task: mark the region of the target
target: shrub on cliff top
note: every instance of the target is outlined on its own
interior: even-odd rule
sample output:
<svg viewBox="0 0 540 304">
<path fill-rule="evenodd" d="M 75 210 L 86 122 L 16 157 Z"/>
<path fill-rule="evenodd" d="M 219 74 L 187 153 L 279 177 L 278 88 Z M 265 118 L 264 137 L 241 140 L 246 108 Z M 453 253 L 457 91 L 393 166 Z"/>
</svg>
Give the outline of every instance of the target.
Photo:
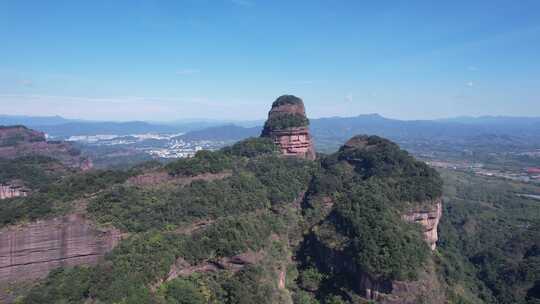
<svg viewBox="0 0 540 304">
<path fill-rule="evenodd" d="M 231 146 L 223 148 L 224 153 L 233 155 L 237 156 L 250 157 L 254 157 L 262 155 L 272 154 L 278 152 L 277 147 L 271 138 L 249 138 L 242 141 L 238 142 Z"/>
<path fill-rule="evenodd" d="M 354 166 L 356 172 L 363 179 L 374 178 L 383 179 L 394 189 L 395 199 L 402 201 L 421 201 L 438 198 L 442 195 L 442 180 L 437 172 L 424 163 L 416 160 L 404 150 L 401 150 L 398 145 L 386 139 L 375 136 L 355 136 L 342 147 L 337 154 L 337 160 L 345 161 Z"/>
<path fill-rule="evenodd" d="M 269 131 L 276 130 L 282 130 L 292 128 L 301 127 L 305 127 L 309 125 L 309 120 L 303 115 L 295 113 L 285 113 L 280 115 L 270 116 L 264 126 L 263 134 L 267 134 Z"/>
<path fill-rule="evenodd" d="M 177 175 L 186 176 L 193 176 L 205 173 L 218 173 L 232 168 L 232 160 L 229 156 L 220 151 L 216 151 L 214 152 L 206 150 L 202 150 L 197 152 L 193 158 L 183 158 L 171 163 L 166 166 L 166 169 L 170 175 L 179 176 Z"/>
<path fill-rule="evenodd" d="M 415 279 L 418 271 L 428 255 L 429 250 L 423 239 L 420 231 L 415 225 L 403 221 L 395 208 L 385 195 L 386 186 L 372 182 L 356 187 L 349 195 L 341 197 L 337 203 L 332 221 L 338 231 L 350 239 L 349 247 L 345 249 L 345 254 L 350 256 L 351 260 L 355 263 L 358 269 L 384 279 L 399 280 L 406 280 Z"/>
<path fill-rule="evenodd" d="M 291 105 L 299 104 L 303 104 L 303 102 L 300 98 L 293 95 L 283 95 L 279 97 L 273 102 L 272 107 L 275 107 L 287 104 L 293 104 Z"/>
</svg>

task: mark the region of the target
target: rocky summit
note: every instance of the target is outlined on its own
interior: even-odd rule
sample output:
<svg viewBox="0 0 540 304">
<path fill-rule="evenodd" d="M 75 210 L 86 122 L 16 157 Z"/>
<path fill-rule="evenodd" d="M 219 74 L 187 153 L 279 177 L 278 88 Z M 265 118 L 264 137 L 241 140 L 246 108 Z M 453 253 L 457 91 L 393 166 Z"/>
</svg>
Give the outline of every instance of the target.
<svg viewBox="0 0 540 304">
<path fill-rule="evenodd" d="M 303 100 L 293 95 L 284 95 L 277 98 L 273 103 L 261 135 L 263 137 L 271 137 L 275 143 L 279 148 L 281 153 L 286 156 L 292 156 L 314 160 L 316 156 L 312 139 L 309 130 L 309 121 L 306 116 Z"/>
<path fill-rule="evenodd" d="M 449 303 L 439 268 L 438 227 L 442 212 L 442 181 L 438 173 L 389 140 L 376 136 L 359 135 L 353 137 L 334 153 L 316 157 L 302 99 L 286 94 L 274 101 L 261 137 L 247 139 L 216 151 L 199 150 L 193 157 L 180 159 L 165 164 L 151 163 L 124 170 L 75 170 L 50 157 L 22 156 L 8 159 L 0 155 L 0 184 L 4 185 L 5 198 L 0 205 L 0 302 L 33 304 L 52 303 L 78 303 L 82 304 L 117 303 L 144 304 L 150 303 L 229 304 L 255 303 L 264 304 L 342 304 L 377 303 L 384 304 Z M 4 130 L 5 151 L 29 151 L 44 153 L 57 146 L 27 128 Z M 63 170 L 49 170 L 54 166 L 62 166 Z"/>
<path fill-rule="evenodd" d="M 44 133 L 30 129 L 24 126 L 15 125 L 17 126 L 0 126 L 0 158 L 9 159 L 19 158 L 25 156 L 42 156 L 57 159 L 65 165 L 71 167 L 79 168 L 83 170 L 89 170 L 92 166 L 91 161 L 81 155 L 80 151 L 67 142 L 57 141 L 47 141 Z"/>
</svg>

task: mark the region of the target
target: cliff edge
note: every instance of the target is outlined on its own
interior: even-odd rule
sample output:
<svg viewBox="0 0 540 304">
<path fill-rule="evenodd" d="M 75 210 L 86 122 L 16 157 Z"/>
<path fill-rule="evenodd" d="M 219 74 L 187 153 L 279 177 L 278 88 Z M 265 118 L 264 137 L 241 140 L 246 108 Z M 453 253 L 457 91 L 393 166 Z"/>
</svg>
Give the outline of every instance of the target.
<svg viewBox="0 0 540 304">
<path fill-rule="evenodd" d="M 261 135 L 263 137 L 269 137 L 273 139 L 275 143 L 279 148 L 282 155 L 289 156 L 293 156 L 313 160 L 316 158 L 315 151 L 311 135 L 309 131 L 309 121 L 306 116 L 305 109 L 302 99 L 292 95 L 284 95 L 277 98 L 273 103 Z"/>
</svg>

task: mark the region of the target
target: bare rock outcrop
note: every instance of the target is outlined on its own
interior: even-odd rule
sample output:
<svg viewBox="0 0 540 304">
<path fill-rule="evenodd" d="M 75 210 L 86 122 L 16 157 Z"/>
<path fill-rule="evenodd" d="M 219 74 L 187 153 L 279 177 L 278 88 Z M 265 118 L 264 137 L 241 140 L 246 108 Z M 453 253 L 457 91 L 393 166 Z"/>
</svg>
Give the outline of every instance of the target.
<svg viewBox="0 0 540 304">
<path fill-rule="evenodd" d="M 279 147 L 281 153 L 286 156 L 291 156 L 304 158 L 314 160 L 316 156 L 312 138 L 309 131 L 309 122 L 306 116 L 303 101 L 298 97 L 291 95 L 284 95 L 275 100 L 273 104 L 262 132 L 261 136 L 272 138 Z"/>
<path fill-rule="evenodd" d="M 20 185 L 16 185 L 10 184 L 4 185 L 0 184 L 0 200 L 11 198 L 20 197 L 24 197 L 28 195 L 29 190 L 24 187 Z"/>
<path fill-rule="evenodd" d="M 418 279 L 414 281 L 379 281 L 364 273 L 359 276 L 356 282 L 359 289 L 364 291 L 364 296 L 368 299 L 381 304 L 411 304 L 424 303 L 441 304 L 446 303 L 443 289 L 437 277 L 434 264 L 430 261 L 425 269 L 418 274 Z"/>
<path fill-rule="evenodd" d="M 80 151 L 68 142 L 58 141 L 47 141 L 44 133 L 40 132 L 21 126 L 0 126 L 0 158 L 12 159 L 24 156 L 37 155 L 53 158 L 58 160 L 67 166 L 78 168 L 85 170 L 92 168 L 92 162 L 81 155 Z"/>
<path fill-rule="evenodd" d="M 425 240 L 428 244 L 432 251 L 436 249 L 436 243 L 438 240 L 438 225 L 442 216 L 442 199 L 440 198 L 432 202 L 425 202 L 420 205 L 426 207 L 419 207 L 408 211 L 401 217 L 406 221 L 420 224 L 423 228 L 423 232 Z"/>
<path fill-rule="evenodd" d="M 73 214 L 55 218 L 38 221 L 26 224 L 7 227 L 0 230 L 0 283 L 22 281 L 43 278 L 53 269 L 58 267 L 97 263 L 103 256 L 117 245 L 123 235 L 117 229 L 97 229 L 92 222 L 86 219 L 81 214 Z"/>
<path fill-rule="evenodd" d="M 214 260 L 209 260 L 196 265 L 192 265 L 183 258 L 181 257 L 177 258 L 175 262 L 171 267 L 166 277 L 160 280 L 151 287 L 155 289 L 164 282 L 167 282 L 179 277 L 184 277 L 192 275 L 194 273 L 205 273 L 214 272 L 222 270 L 227 270 L 233 272 L 237 272 L 241 270 L 246 266 L 253 265 L 259 262 L 264 258 L 265 254 L 263 251 L 253 252 L 255 251 L 249 251 L 230 257 L 224 257 Z"/>
</svg>

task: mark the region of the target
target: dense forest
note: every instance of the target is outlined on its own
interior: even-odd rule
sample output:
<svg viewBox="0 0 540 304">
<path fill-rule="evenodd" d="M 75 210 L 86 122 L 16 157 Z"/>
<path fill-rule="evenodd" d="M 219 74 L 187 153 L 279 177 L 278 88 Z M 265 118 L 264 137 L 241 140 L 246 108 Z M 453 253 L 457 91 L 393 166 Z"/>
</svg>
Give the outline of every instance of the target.
<svg viewBox="0 0 540 304">
<path fill-rule="evenodd" d="M 194 157 L 165 164 L 150 162 L 124 170 L 95 170 L 84 172 L 65 167 L 53 159 L 40 157 L 24 157 L 12 161 L 0 160 L 0 177 L 2 182 L 18 180 L 31 187 L 31 196 L 7 199 L 0 206 L 0 224 L 4 226 L 66 214 L 83 205 L 87 216 L 101 226 L 118 228 L 128 236 L 99 265 L 58 268 L 43 280 L 32 283 L 30 288 L 13 288 L 18 294 L 17 303 L 276 303 L 313 304 L 367 303 L 369 298 L 384 303 L 391 296 L 402 297 L 394 282 L 408 285 L 411 303 L 540 303 L 540 210 L 538 202 L 516 194 L 539 192 L 533 185 L 481 177 L 449 171 L 436 172 L 388 140 L 374 136 L 356 136 L 335 153 L 321 156 L 315 161 L 280 157 L 272 140 L 267 138 L 251 138 L 215 152 L 200 151 Z M 421 226 L 402 220 L 403 213 L 412 208 L 428 208 L 443 196 L 444 214 L 440 225 L 438 248 L 431 252 L 423 239 Z M 158 183 L 133 182 L 140 176 L 167 176 Z"/>
<path fill-rule="evenodd" d="M 540 187 L 534 185 L 494 178 L 482 177 L 450 171 L 443 171 L 445 200 L 445 208 L 440 230 L 438 264 L 440 275 L 447 283 L 451 290 L 449 299 L 456 303 L 540 303 L 540 201 L 518 196 L 522 193 L 539 193 Z"/>
</svg>

